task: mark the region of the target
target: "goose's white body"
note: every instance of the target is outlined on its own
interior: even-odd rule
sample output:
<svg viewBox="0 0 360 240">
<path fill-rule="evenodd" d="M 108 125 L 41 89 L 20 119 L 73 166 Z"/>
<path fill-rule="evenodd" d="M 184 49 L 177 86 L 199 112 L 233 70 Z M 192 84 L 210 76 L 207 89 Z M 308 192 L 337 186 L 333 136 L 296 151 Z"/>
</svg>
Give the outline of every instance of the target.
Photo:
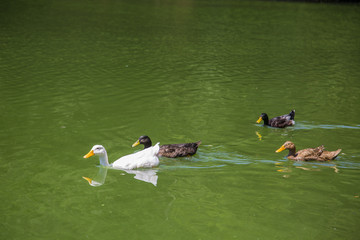
<svg viewBox="0 0 360 240">
<path fill-rule="evenodd" d="M 159 149 L 159 142 L 154 146 L 135 153 L 128 155 L 122 157 L 115 161 L 111 164 L 109 164 L 108 159 L 107 153 L 105 149 L 102 145 L 95 145 L 88 154 L 83 157 L 87 158 L 94 155 L 99 155 L 100 164 L 104 166 L 109 167 L 116 169 L 120 169 L 129 170 L 139 168 L 149 168 L 154 167 L 159 165 L 159 160 L 157 156 Z"/>
</svg>

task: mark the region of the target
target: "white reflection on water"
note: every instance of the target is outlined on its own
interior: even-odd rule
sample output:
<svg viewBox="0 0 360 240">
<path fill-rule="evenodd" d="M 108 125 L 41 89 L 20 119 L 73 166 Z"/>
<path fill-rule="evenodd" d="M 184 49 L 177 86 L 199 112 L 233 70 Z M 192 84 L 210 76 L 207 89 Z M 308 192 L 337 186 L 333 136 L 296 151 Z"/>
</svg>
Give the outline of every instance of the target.
<svg viewBox="0 0 360 240">
<path fill-rule="evenodd" d="M 106 179 L 108 169 L 107 167 L 99 166 L 99 170 L 97 175 L 92 179 L 87 177 L 82 177 L 86 180 L 87 180 L 90 185 L 96 187 L 100 186 L 104 184 Z"/>
<path fill-rule="evenodd" d="M 129 174 L 135 174 L 134 178 L 138 180 L 146 182 L 151 183 L 155 186 L 157 186 L 157 182 L 158 178 L 157 173 L 158 170 L 154 169 L 144 169 L 140 170 L 123 170 Z"/>
<path fill-rule="evenodd" d="M 158 178 L 157 173 L 158 169 L 143 169 L 139 170 L 122 170 L 120 171 L 124 171 L 129 174 L 135 174 L 134 178 L 138 180 L 150 183 L 154 185 L 155 186 L 157 186 L 157 182 Z M 107 172 L 109 168 L 103 166 L 99 166 L 99 170 L 96 176 L 92 179 L 87 177 L 83 177 L 84 179 L 88 181 L 89 185 L 95 187 L 101 186 L 106 183 L 105 182 L 107 174 Z"/>
</svg>

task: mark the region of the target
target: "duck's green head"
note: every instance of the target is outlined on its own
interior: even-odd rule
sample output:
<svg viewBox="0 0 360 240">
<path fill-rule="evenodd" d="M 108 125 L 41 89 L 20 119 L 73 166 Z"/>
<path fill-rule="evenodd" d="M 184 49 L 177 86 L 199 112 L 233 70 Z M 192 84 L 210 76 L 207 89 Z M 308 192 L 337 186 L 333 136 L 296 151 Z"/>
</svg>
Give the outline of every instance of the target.
<svg viewBox="0 0 360 240">
<path fill-rule="evenodd" d="M 145 149 L 146 148 L 153 146 L 152 145 L 152 143 L 149 137 L 145 135 L 144 136 L 140 136 L 138 140 L 132 145 L 132 147 L 139 146 L 137 145 L 143 144 Z"/>
</svg>

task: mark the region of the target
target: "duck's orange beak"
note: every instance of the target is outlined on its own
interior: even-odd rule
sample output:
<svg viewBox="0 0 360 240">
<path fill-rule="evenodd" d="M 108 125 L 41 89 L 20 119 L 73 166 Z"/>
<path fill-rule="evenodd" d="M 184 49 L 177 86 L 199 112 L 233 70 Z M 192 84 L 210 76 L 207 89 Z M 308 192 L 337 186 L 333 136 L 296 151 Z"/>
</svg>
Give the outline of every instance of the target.
<svg viewBox="0 0 360 240">
<path fill-rule="evenodd" d="M 90 152 L 86 154 L 83 158 L 88 158 L 94 155 L 95 155 L 93 150 L 90 151 Z"/>
<path fill-rule="evenodd" d="M 256 121 L 256 123 L 260 123 L 262 121 L 262 117 L 258 117 L 260 118 Z"/>
<path fill-rule="evenodd" d="M 282 145 L 278 150 L 277 148 L 276 153 L 278 153 L 286 149 L 284 145 Z"/>
<path fill-rule="evenodd" d="M 140 143 L 138 139 L 132 146 L 133 147 L 138 146 Z"/>
<path fill-rule="evenodd" d="M 93 180 L 87 177 L 85 177 L 83 176 L 82 178 L 88 181 L 88 182 L 90 185 L 92 181 Z"/>
</svg>

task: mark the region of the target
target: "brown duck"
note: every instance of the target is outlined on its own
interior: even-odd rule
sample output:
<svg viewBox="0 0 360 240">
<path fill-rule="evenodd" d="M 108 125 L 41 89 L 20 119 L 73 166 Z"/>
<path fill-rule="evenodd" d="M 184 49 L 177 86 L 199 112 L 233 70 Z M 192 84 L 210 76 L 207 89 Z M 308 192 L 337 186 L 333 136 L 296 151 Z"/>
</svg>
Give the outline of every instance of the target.
<svg viewBox="0 0 360 240">
<path fill-rule="evenodd" d="M 281 116 L 275 117 L 269 120 L 269 118 L 267 114 L 266 113 L 262 113 L 258 120 L 255 122 L 259 123 L 262 121 L 264 121 L 264 126 L 269 126 L 279 128 L 285 128 L 285 127 L 294 125 L 295 123 L 294 119 L 295 115 L 295 110 L 293 110 L 288 114 L 286 114 Z"/>
<path fill-rule="evenodd" d="M 339 149 L 335 151 L 327 151 L 323 150 L 325 149 L 323 145 L 320 146 L 315 148 L 309 148 L 297 151 L 296 153 L 296 149 L 295 144 L 290 141 L 286 141 L 278 150 L 276 150 L 277 153 L 282 151 L 286 149 L 289 149 L 289 153 L 286 158 L 293 160 L 306 161 L 314 160 L 321 161 L 326 161 L 335 159 L 340 153 L 342 149 Z"/>
<path fill-rule="evenodd" d="M 194 155 L 197 151 L 198 148 L 201 143 L 201 141 L 200 141 L 192 143 L 174 144 L 161 145 L 160 148 L 158 155 L 160 157 L 166 157 L 170 158 L 183 157 L 190 156 Z M 140 136 L 138 140 L 131 146 L 134 147 L 140 145 L 138 144 L 143 144 L 145 149 L 152 146 L 152 144 L 151 139 L 147 136 Z"/>
</svg>

